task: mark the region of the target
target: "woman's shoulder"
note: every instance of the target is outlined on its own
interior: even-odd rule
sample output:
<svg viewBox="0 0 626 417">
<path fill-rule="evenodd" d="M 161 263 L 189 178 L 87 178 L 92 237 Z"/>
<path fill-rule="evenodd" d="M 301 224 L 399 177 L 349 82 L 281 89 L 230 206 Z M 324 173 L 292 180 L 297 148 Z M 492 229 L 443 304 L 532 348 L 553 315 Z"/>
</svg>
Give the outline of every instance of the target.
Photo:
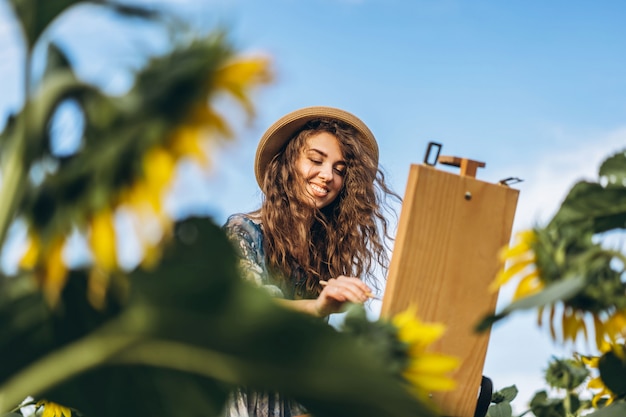
<svg viewBox="0 0 626 417">
<path fill-rule="evenodd" d="M 229 229 L 239 229 L 259 231 L 260 232 L 262 230 L 260 217 L 254 213 L 236 213 L 230 215 L 227 219 L 224 225 L 224 228 Z"/>
</svg>

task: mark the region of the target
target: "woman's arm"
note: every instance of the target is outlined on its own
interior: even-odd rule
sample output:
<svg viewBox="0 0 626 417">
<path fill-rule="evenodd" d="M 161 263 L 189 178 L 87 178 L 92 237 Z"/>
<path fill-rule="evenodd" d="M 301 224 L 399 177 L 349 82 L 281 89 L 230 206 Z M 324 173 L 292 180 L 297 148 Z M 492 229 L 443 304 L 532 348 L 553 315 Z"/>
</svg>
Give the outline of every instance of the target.
<svg viewBox="0 0 626 417">
<path fill-rule="evenodd" d="M 328 280 L 319 296 L 315 299 L 293 300 L 280 299 L 279 303 L 291 309 L 318 317 L 324 317 L 330 314 L 341 312 L 344 305 L 349 302 L 363 304 L 368 298 L 368 294 L 372 294 L 370 288 L 359 279 L 354 277 L 339 276 L 338 278 Z"/>
</svg>

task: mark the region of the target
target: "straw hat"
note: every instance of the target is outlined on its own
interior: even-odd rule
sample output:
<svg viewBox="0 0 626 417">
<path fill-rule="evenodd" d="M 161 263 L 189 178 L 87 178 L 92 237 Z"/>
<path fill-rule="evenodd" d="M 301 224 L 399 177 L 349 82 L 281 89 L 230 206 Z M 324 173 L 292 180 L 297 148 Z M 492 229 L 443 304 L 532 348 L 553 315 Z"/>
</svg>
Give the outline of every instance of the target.
<svg viewBox="0 0 626 417">
<path fill-rule="evenodd" d="M 282 117 L 266 130 L 259 143 L 256 154 L 255 163 L 255 173 L 258 184 L 262 187 L 264 175 L 268 164 L 272 159 L 286 144 L 290 140 L 311 120 L 322 118 L 327 118 L 334 119 L 349 125 L 359 132 L 365 146 L 374 153 L 376 165 L 378 162 L 378 146 L 375 138 L 373 134 L 364 122 L 349 112 L 336 108 L 321 106 L 314 106 L 296 110 Z"/>
</svg>

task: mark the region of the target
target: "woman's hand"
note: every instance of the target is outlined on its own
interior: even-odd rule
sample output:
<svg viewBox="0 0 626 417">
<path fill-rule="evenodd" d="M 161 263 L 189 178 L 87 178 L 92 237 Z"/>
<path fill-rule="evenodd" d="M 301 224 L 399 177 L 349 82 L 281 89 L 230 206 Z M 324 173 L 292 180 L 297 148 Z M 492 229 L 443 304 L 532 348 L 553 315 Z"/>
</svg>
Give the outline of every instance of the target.
<svg viewBox="0 0 626 417">
<path fill-rule="evenodd" d="M 371 289 L 359 279 L 354 277 L 339 276 L 339 277 L 330 279 L 327 281 L 319 281 L 324 288 L 314 303 L 313 307 L 313 311 L 316 316 L 323 317 L 334 313 L 338 313 L 346 302 L 358 303 L 363 304 L 371 295 Z"/>
</svg>

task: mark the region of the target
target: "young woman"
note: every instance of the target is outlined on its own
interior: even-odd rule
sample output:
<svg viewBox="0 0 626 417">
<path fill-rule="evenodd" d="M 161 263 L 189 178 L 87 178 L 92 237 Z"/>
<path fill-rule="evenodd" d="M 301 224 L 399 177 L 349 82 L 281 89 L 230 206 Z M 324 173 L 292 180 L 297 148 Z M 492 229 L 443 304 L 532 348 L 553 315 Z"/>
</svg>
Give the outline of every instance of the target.
<svg viewBox="0 0 626 417">
<path fill-rule="evenodd" d="M 353 114 L 332 107 L 307 107 L 288 114 L 273 124 L 262 137 L 256 153 L 255 174 L 264 196 L 261 208 L 251 213 L 231 215 L 225 226 L 225 230 L 240 252 L 242 272 L 246 278 L 264 288 L 288 307 L 319 317 L 339 312 L 346 302 L 363 303 L 371 296 L 372 290 L 366 281 L 376 289 L 375 270 L 378 265 L 384 274 L 388 261 L 386 241 L 389 237 L 387 221 L 384 216 L 387 196 L 399 197 L 385 184 L 384 177 L 378 166 L 378 147 L 374 136 L 367 126 Z M 227 417 L 289 417 L 307 413 L 303 407 L 277 393 L 255 392 L 240 388 L 234 394 L 227 406 Z"/>
</svg>

